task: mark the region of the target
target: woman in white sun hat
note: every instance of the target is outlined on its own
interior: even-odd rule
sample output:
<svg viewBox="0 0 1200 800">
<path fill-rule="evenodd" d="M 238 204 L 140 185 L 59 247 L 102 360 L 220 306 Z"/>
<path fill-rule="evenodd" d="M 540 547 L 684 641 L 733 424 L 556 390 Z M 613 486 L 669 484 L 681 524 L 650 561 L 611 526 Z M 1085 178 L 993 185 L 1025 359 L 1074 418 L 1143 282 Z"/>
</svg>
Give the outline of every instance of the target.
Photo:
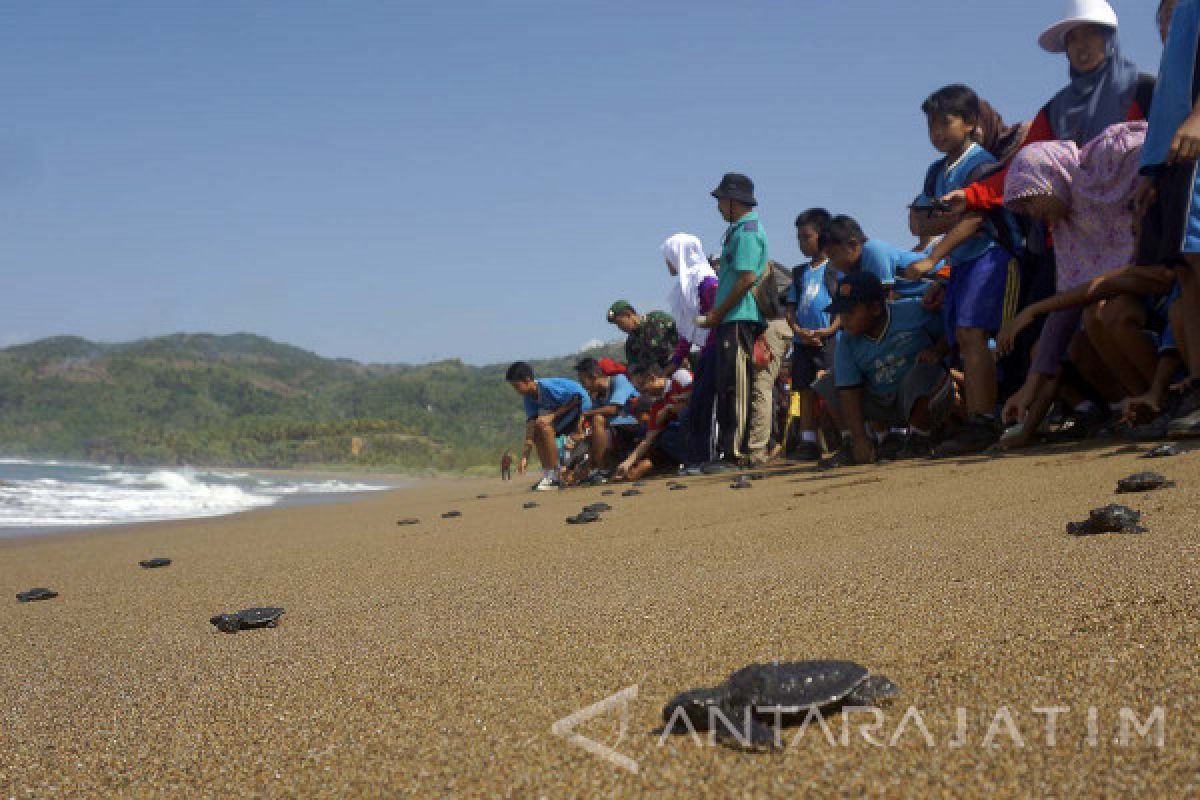
<svg viewBox="0 0 1200 800">
<path fill-rule="evenodd" d="M 1067 0 L 1064 16 L 1044 31 L 1038 39 L 1041 48 L 1052 53 L 1066 53 L 1069 66 L 1070 83 L 1042 108 L 1031 125 L 1024 144 L 1055 140 L 1071 140 L 1081 147 L 1113 124 L 1145 119 L 1149 111 L 1155 83 L 1154 76 L 1139 73 L 1137 65 L 1122 54 L 1118 33 L 1118 17 L 1107 0 Z M 964 189 L 951 193 L 944 198 L 955 210 L 990 211 L 1003 206 L 1004 185 L 1007 169 Z"/>
</svg>

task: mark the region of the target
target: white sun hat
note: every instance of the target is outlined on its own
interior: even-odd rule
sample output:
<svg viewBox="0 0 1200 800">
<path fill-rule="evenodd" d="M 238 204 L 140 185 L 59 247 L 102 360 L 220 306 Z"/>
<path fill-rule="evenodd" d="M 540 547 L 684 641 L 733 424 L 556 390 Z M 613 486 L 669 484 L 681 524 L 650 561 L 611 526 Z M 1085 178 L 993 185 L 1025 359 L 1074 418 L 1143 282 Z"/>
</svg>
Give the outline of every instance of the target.
<svg viewBox="0 0 1200 800">
<path fill-rule="evenodd" d="M 1066 50 L 1065 40 L 1068 33 L 1073 29 L 1084 24 L 1095 24 L 1114 29 L 1118 29 L 1118 16 L 1107 0 L 1067 0 L 1065 13 L 1062 19 L 1051 26 L 1041 34 L 1038 40 L 1039 45 L 1049 53 L 1062 53 Z"/>
</svg>

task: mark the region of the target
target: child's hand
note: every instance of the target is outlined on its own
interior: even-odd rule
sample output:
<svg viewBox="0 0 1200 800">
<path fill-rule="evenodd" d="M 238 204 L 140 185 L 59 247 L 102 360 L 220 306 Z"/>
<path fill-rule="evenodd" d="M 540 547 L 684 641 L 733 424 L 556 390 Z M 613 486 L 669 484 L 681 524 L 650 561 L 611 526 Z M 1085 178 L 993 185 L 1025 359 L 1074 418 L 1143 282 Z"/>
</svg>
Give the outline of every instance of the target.
<svg viewBox="0 0 1200 800">
<path fill-rule="evenodd" d="M 951 192 L 943 196 L 940 200 L 947 208 L 948 213 L 957 214 L 961 214 L 967 211 L 967 201 L 965 191 L 960 189 Z"/>
<path fill-rule="evenodd" d="M 1168 163 L 1173 164 L 1195 162 L 1200 156 L 1200 116 L 1193 112 L 1178 129 L 1172 141 L 1168 155 Z"/>
<path fill-rule="evenodd" d="M 1132 425 L 1136 425 L 1143 412 L 1147 411 L 1156 416 L 1162 411 L 1158 398 L 1148 393 L 1135 397 L 1127 398 L 1122 405 L 1122 420 Z"/>
<path fill-rule="evenodd" d="M 998 355 L 1005 356 L 1013 352 L 1017 338 L 1033 321 L 1033 317 L 1028 312 L 1026 308 L 1012 320 L 1004 325 L 996 337 Z"/>
<path fill-rule="evenodd" d="M 921 280 L 936 269 L 936 263 L 929 258 L 922 258 L 907 267 L 904 272 L 904 277 L 910 280 Z"/>
</svg>

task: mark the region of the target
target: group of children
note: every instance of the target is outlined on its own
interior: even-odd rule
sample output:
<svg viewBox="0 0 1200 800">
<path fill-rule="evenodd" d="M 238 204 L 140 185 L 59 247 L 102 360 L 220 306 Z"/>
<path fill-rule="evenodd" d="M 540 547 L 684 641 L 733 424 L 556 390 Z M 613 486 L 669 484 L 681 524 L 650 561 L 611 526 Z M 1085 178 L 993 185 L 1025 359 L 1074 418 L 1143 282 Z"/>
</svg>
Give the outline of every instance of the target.
<svg viewBox="0 0 1200 800">
<path fill-rule="evenodd" d="M 1158 78 L 1141 73 L 1120 49 L 1116 14 L 1106 0 L 1068 0 L 1067 14 L 1038 38 L 1043 49 L 1067 54 L 1071 81 L 1029 124 L 1010 126 L 970 88 L 956 84 L 937 90 L 922 104 L 931 144 L 942 155 L 930 166 L 907 216 L 916 246 L 898 247 L 868 236 L 856 219 L 814 207 L 795 218 L 796 236 L 806 261 L 789 271 L 771 259 L 751 179 L 728 173 L 711 193 L 728 226 L 718 256 L 708 257 L 698 237 L 681 233 L 665 240 L 661 251 L 672 280 L 668 312 L 641 314 L 625 300 L 611 305 L 607 319 L 627 335 L 626 364 L 583 359 L 574 379 L 537 379 L 527 363 L 512 364 L 506 379 L 525 399 L 527 430 L 520 471 L 536 447 L 544 470 L 538 490 L 581 482 L 636 479 L 656 468 L 708 473 L 763 463 L 781 454 L 830 467 L 918 457 L 949 458 L 1044 441 L 1104 436 L 1137 439 L 1200 436 L 1200 156 L 1200 0 L 1162 0 L 1157 17 L 1165 48 Z M 776 412 L 779 385 L 785 385 L 784 421 Z"/>
</svg>

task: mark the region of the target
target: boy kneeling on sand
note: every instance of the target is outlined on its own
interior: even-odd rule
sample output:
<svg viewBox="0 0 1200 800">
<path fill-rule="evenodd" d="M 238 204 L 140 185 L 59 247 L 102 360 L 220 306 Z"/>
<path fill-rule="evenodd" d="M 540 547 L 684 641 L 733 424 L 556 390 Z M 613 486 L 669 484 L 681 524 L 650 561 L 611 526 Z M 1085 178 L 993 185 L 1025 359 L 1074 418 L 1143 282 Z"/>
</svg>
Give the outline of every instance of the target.
<svg viewBox="0 0 1200 800">
<path fill-rule="evenodd" d="M 686 369 L 678 369 L 668 378 L 662 368 L 654 364 L 640 364 L 632 373 L 633 382 L 644 398 L 653 399 L 645 436 L 632 453 L 615 469 L 614 480 L 639 480 L 656 467 L 678 467 L 688 462 L 688 434 L 681 419 L 688 409 L 692 388 L 692 374 Z"/>
<path fill-rule="evenodd" d="M 854 272 L 843 277 L 828 313 L 842 317 L 843 333 L 836 346 L 833 375 L 826 375 L 813 386 L 843 426 L 843 447 L 825 465 L 836 466 L 873 463 L 876 454 L 865 424 L 872 423 L 886 427 L 909 427 L 910 435 L 901 456 L 920 457 L 930 455 L 930 433 L 946 416 L 954 400 L 953 382 L 940 360 L 945 356 L 941 316 L 924 309 L 920 300 L 913 299 L 888 302 L 882 282 L 872 273 Z"/>
<path fill-rule="evenodd" d="M 577 382 L 560 378 L 536 379 L 532 367 L 523 361 L 510 365 L 505 378 L 517 393 L 523 396 L 527 422 L 525 438 L 518 471 L 524 475 L 531 450 L 536 447 L 543 469 L 543 478 L 533 487 L 537 491 L 549 491 L 560 487 L 560 459 L 557 437 L 561 435 L 572 435 L 582 440 L 583 413 L 591 409 L 591 399 L 586 390 Z"/>
</svg>

